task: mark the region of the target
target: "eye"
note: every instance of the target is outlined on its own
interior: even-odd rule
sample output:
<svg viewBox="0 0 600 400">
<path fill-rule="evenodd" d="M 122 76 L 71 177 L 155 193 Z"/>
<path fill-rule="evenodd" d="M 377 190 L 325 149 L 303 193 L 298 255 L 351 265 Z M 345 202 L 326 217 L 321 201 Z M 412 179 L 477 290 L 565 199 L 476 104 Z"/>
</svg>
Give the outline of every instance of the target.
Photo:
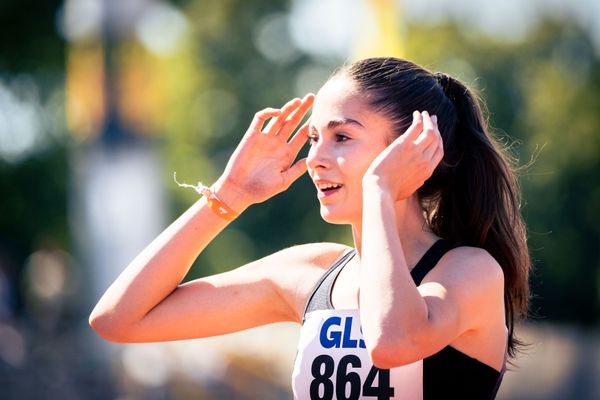
<svg viewBox="0 0 600 400">
<path fill-rule="evenodd" d="M 336 141 L 341 142 L 343 142 L 349 140 L 350 138 L 346 135 L 342 133 L 337 133 L 336 136 Z"/>
<path fill-rule="evenodd" d="M 340 133 L 336 133 L 335 136 L 335 141 L 338 142 L 344 142 L 350 139 L 346 134 Z M 312 145 L 319 141 L 319 136 L 317 135 L 311 134 L 313 135 L 307 135 L 308 140 L 310 145 Z"/>
</svg>

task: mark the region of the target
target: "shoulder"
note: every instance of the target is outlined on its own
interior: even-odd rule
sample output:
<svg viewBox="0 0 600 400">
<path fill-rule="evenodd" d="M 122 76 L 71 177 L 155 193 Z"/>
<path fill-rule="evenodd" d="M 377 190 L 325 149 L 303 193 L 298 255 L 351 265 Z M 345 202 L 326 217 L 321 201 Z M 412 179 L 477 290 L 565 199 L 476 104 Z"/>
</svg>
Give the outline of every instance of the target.
<svg viewBox="0 0 600 400">
<path fill-rule="evenodd" d="M 289 304 L 290 314 L 290 319 L 297 322 L 301 321 L 303 311 L 306 300 L 316 283 L 328 267 L 343 254 L 352 248 L 342 244 L 327 242 L 320 242 L 295 245 L 276 252 L 258 261 L 262 271 L 261 275 L 270 281 L 282 300 Z"/>
<path fill-rule="evenodd" d="M 273 254 L 274 257 L 287 260 L 296 264 L 324 269 L 331 265 L 341 254 L 353 248 L 346 245 L 330 242 L 318 242 L 312 243 L 300 244 L 289 247 Z"/>
<path fill-rule="evenodd" d="M 472 311 L 480 317 L 484 317 L 479 310 L 496 310 L 503 313 L 504 289 L 504 273 L 499 263 L 485 249 L 467 246 L 461 246 L 447 252 L 440 260 L 438 264 L 423 280 L 419 289 L 424 297 L 429 294 L 443 297 L 464 311 Z"/>
<path fill-rule="evenodd" d="M 342 254 L 352 248 L 346 245 L 329 242 L 319 242 L 317 243 L 311 243 L 294 245 L 283 249 L 259 259 L 247 265 L 248 268 L 253 268 L 267 270 L 270 272 L 274 272 L 278 275 L 279 271 L 291 272 L 290 268 L 304 268 L 302 267 L 321 269 L 325 269 Z"/>
<path fill-rule="evenodd" d="M 504 276 L 502 268 L 496 260 L 484 249 L 476 247 L 466 246 L 461 246 L 447 252 L 440 260 L 437 266 L 425 277 L 424 282 L 429 280 L 442 278 L 445 280 L 461 282 L 465 284 L 474 283 L 492 285 L 504 285 Z"/>
</svg>

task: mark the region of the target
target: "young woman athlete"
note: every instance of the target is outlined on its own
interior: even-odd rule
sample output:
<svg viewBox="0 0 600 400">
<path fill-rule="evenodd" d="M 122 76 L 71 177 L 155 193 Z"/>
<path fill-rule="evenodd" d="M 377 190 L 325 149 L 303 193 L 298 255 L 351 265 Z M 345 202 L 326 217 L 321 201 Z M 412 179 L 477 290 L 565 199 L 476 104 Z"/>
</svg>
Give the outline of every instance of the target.
<svg viewBox="0 0 600 400">
<path fill-rule="evenodd" d="M 477 100 L 468 88 L 447 74 L 430 72 L 410 62 L 394 58 L 374 58 L 356 62 L 339 70 L 315 95 L 289 101 L 283 108 L 258 111 L 221 176 L 201 198 L 142 251 L 108 289 L 90 315 L 90 324 L 102 337 L 115 342 L 145 342 L 187 339 L 221 335 L 275 322 L 292 321 L 302 324 L 292 383 L 296 399 L 494 399 L 510 356 L 514 356 L 519 343 L 514 334 L 514 322 L 527 313 L 529 258 L 524 224 L 519 211 L 519 189 L 507 155 L 489 134 Z M 307 170 L 315 185 L 322 218 L 330 223 L 351 225 L 355 247 L 331 243 L 312 243 L 290 247 L 233 270 L 181 284 L 193 261 L 230 220 L 254 203 L 262 202 L 285 190 Z M 308 137 L 311 145 L 307 158 L 292 163 Z M 293 133 L 311 106 L 313 110 L 309 122 Z"/>
</svg>

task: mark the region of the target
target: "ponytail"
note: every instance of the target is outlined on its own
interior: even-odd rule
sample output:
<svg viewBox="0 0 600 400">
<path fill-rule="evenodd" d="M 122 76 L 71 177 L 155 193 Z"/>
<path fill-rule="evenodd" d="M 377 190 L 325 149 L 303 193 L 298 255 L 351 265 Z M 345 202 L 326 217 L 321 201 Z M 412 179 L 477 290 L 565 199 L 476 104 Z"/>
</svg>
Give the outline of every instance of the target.
<svg viewBox="0 0 600 400">
<path fill-rule="evenodd" d="M 504 292 L 506 324 L 509 332 L 508 343 L 508 353 L 513 358 L 522 344 L 514 335 L 514 325 L 516 320 L 527 316 L 529 297 L 528 279 L 530 260 L 527 246 L 525 225 L 520 214 L 520 190 L 513 168 L 514 162 L 506 151 L 489 133 L 477 97 L 463 84 L 445 73 L 434 74 L 409 61 L 395 58 L 371 58 L 356 62 L 344 68 L 334 76 L 345 74 L 355 82 L 358 89 L 369 93 L 369 104 L 372 109 L 389 117 L 397 136 L 405 132 L 412 120 L 413 110 L 426 110 L 438 116 L 438 124 L 444 144 L 444 157 L 432 175 L 417 192 L 431 229 L 437 236 L 466 245 L 482 248 L 489 252 L 502 267 L 505 279 L 505 288 Z"/>
<path fill-rule="evenodd" d="M 513 162 L 506 150 L 488 133 L 478 100 L 465 85 L 448 75 L 437 73 L 435 77 L 444 93 L 455 109 L 453 140 L 445 145 L 448 149 L 448 153 L 436 172 L 437 176 L 420 189 L 419 194 L 424 201 L 427 217 L 432 229 L 437 235 L 463 244 L 482 248 L 488 251 L 503 268 L 505 279 L 505 299 L 506 321 L 509 337 L 508 346 L 509 356 L 514 357 L 521 342 L 514 335 L 514 321 L 527 316 L 529 297 L 528 279 L 530 260 L 526 242 L 526 228 L 520 213 L 520 189 L 512 167 Z M 436 200 L 428 202 L 428 197 Z"/>
</svg>

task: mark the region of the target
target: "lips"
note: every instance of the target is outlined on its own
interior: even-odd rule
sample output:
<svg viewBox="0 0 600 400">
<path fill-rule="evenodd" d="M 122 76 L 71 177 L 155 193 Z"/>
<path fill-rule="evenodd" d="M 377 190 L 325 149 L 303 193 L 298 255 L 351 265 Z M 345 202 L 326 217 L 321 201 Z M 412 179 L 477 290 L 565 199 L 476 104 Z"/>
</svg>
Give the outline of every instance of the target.
<svg viewBox="0 0 600 400">
<path fill-rule="evenodd" d="M 337 188 L 325 190 L 318 189 L 318 198 L 323 198 L 328 197 L 333 195 L 341 190 L 341 186 L 340 188 Z"/>
<path fill-rule="evenodd" d="M 342 184 L 335 182 L 331 181 L 319 180 L 314 180 L 315 184 L 317 188 L 318 197 L 321 198 L 330 196 L 338 192 L 343 186 Z"/>
</svg>

